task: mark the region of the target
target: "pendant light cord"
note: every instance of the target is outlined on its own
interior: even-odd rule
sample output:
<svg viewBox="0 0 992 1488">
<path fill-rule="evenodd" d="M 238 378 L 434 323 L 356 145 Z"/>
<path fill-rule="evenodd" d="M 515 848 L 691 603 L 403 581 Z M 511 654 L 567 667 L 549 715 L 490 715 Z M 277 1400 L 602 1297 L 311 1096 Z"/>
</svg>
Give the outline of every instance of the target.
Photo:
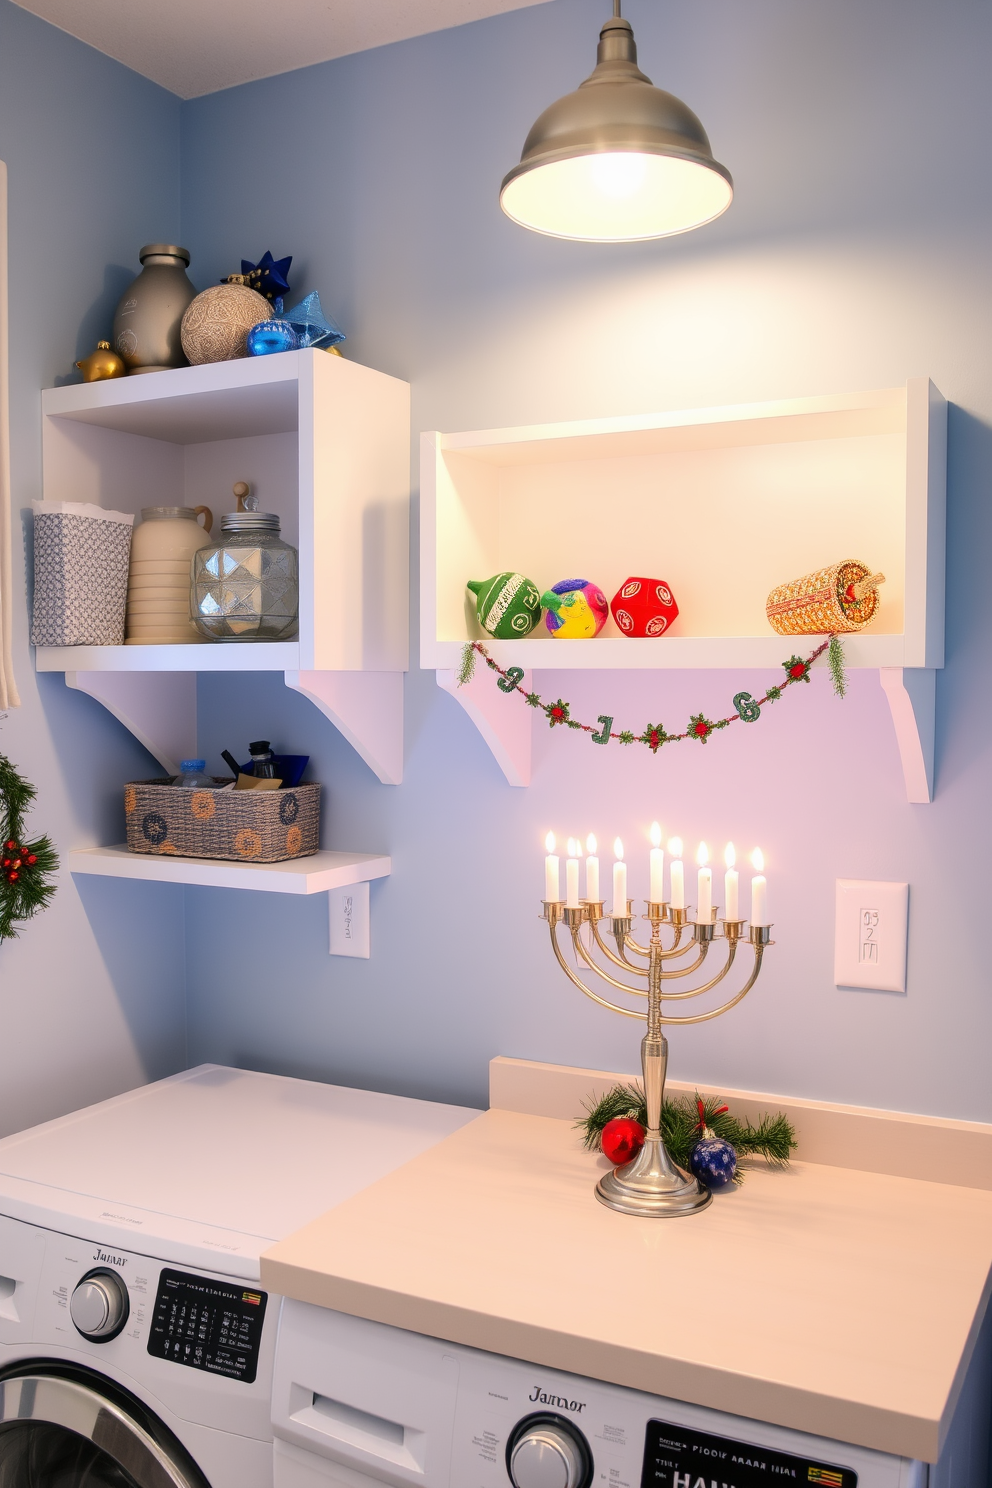
<svg viewBox="0 0 992 1488">
<path fill-rule="evenodd" d="M 613 0 L 613 10 L 614 18 L 617 19 L 621 18 L 621 0 Z"/>
</svg>

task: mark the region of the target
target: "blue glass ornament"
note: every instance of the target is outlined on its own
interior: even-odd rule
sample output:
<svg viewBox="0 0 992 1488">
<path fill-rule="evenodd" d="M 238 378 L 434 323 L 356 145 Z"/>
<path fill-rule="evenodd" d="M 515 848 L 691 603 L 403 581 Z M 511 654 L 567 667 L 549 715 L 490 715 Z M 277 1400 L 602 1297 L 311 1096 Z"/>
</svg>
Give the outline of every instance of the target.
<svg viewBox="0 0 992 1488">
<path fill-rule="evenodd" d="M 297 334 L 292 324 L 285 320 L 277 319 L 270 319 L 253 326 L 247 335 L 247 351 L 250 356 L 262 356 L 297 349 L 299 345 Z"/>
<path fill-rule="evenodd" d="M 244 259 L 241 263 L 241 272 L 249 286 L 270 300 L 289 292 L 288 274 L 292 261 L 292 255 L 278 260 L 273 259 L 271 252 L 267 250 L 256 265 Z"/>
<path fill-rule="evenodd" d="M 690 1156 L 690 1168 L 693 1175 L 703 1186 L 711 1191 L 719 1191 L 732 1185 L 737 1167 L 737 1154 L 732 1145 L 717 1136 L 707 1127 L 701 1140 L 697 1143 Z"/>
<path fill-rule="evenodd" d="M 286 318 L 294 327 L 298 335 L 300 348 L 322 344 L 328 348 L 346 339 L 345 333 L 332 321 L 327 320 L 322 311 L 318 292 L 314 291 L 295 307 L 286 313 Z"/>
</svg>

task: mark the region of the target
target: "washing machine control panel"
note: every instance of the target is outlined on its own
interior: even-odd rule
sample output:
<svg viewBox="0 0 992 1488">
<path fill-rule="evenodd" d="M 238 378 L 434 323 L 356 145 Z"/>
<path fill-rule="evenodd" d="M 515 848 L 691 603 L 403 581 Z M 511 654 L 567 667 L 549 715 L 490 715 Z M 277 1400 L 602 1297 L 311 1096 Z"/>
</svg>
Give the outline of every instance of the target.
<svg viewBox="0 0 992 1488">
<path fill-rule="evenodd" d="M 267 1294 L 238 1284 L 169 1269 L 161 1270 L 146 1348 L 150 1355 L 189 1367 L 250 1383 L 256 1378 Z"/>
</svg>

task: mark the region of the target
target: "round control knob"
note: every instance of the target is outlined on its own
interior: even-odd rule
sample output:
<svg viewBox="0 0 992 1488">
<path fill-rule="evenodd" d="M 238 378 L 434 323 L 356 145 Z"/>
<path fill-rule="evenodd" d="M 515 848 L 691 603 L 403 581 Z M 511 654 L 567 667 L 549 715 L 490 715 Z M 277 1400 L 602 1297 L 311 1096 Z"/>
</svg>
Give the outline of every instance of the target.
<svg viewBox="0 0 992 1488">
<path fill-rule="evenodd" d="M 520 1424 L 508 1456 L 509 1475 L 514 1488 L 583 1488 L 588 1481 L 588 1452 L 584 1439 L 566 1421 L 546 1420 Z"/>
<path fill-rule="evenodd" d="M 84 1337 L 94 1341 L 107 1341 L 121 1331 L 129 1315 L 129 1299 L 125 1283 L 115 1272 L 99 1271 L 84 1276 L 74 1289 L 70 1301 L 70 1316 L 76 1328 Z"/>
</svg>

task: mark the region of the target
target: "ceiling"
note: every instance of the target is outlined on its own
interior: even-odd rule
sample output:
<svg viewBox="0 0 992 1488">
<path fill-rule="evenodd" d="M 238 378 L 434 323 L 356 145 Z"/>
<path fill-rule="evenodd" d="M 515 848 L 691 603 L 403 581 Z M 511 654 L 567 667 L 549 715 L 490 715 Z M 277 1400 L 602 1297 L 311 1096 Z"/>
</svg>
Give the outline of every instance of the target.
<svg viewBox="0 0 992 1488">
<path fill-rule="evenodd" d="M 186 99 L 348 54 L 528 6 L 546 0 L 278 0 L 184 0 L 26 0 L 15 3 Z"/>
</svg>

